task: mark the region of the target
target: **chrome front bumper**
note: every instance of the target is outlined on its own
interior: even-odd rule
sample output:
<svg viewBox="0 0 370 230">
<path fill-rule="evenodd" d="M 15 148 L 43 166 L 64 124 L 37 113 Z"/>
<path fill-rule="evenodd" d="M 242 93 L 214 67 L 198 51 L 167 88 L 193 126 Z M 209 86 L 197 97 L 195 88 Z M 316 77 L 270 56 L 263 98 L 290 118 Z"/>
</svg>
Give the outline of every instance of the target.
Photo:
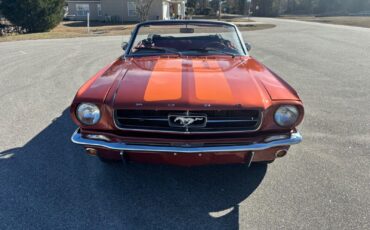
<svg viewBox="0 0 370 230">
<path fill-rule="evenodd" d="M 302 137 L 299 132 L 292 133 L 290 138 L 268 142 L 269 143 L 257 143 L 246 145 L 225 146 L 209 147 L 183 147 L 161 146 L 139 145 L 132 145 L 120 142 L 109 142 L 101 140 L 96 140 L 84 138 L 79 131 L 79 129 L 77 129 L 72 136 L 71 139 L 73 143 L 93 147 L 99 147 L 119 151 L 126 151 L 149 152 L 158 152 L 181 153 L 201 153 L 224 152 L 233 152 L 254 151 L 263 150 L 275 147 L 282 146 L 288 146 L 298 144 L 302 141 Z"/>
</svg>

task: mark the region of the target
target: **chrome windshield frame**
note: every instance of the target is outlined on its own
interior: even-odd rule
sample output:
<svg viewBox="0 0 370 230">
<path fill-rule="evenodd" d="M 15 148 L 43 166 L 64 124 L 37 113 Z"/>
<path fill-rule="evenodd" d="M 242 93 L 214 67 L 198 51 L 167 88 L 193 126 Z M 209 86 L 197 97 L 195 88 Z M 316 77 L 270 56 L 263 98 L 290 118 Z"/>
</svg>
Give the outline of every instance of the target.
<svg viewBox="0 0 370 230">
<path fill-rule="evenodd" d="M 153 25 L 153 26 L 164 25 L 212 25 L 229 26 L 233 28 L 234 29 L 241 46 L 243 53 L 235 56 L 249 56 L 249 54 L 246 47 L 242 36 L 239 30 L 235 24 L 230 23 L 221 21 L 199 20 L 160 20 L 156 21 L 148 21 L 141 23 L 137 24 L 133 31 L 132 31 L 130 39 L 127 47 L 123 56 L 124 58 L 137 57 L 138 57 L 138 55 L 134 55 L 131 51 L 139 31 L 141 27 Z M 142 56 L 144 55 L 139 55 Z"/>
</svg>

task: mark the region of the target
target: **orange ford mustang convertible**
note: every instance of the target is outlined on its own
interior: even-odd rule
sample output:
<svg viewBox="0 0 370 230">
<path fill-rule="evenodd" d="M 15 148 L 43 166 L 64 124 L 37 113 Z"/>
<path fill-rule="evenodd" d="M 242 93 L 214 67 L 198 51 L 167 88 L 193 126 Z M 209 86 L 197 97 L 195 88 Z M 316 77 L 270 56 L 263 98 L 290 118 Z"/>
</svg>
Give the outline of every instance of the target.
<svg viewBox="0 0 370 230">
<path fill-rule="evenodd" d="M 103 162 L 124 161 L 133 161 L 145 163 L 162 163 L 188 166 L 210 164 L 224 164 L 243 163 L 249 166 L 252 162 L 269 163 L 286 154 L 290 146 L 301 142 L 302 138 L 296 127 L 303 119 L 304 109 L 301 101 L 295 90 L 278 76 L 249 55 L 250 45 L 243 42 L 243 38 L 235 25 L 223 22 L 182 20 L 174 21 L 155 21 L 138 24 L 133 31 L 129 42 L 122 45 L 125 53 L 114 62 L 97 73 L 80 88 L 71 106 L 72 119 L 79 127 L 72 136 L 73 142 L 84 146 L 88 154 L 98 156 Z"/>
</svg>

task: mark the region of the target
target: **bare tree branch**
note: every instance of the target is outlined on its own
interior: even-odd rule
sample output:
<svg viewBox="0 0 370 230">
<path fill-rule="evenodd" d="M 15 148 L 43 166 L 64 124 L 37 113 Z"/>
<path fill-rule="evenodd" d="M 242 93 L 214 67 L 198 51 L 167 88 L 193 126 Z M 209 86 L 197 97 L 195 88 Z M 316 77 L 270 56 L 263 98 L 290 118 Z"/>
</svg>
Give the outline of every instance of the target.
<svg viewBox="0 0 370 230">
<path fill-rule="evenodd" d="M 146 21 L 148 20 L 149 12 L 151 6 L 154 0 L 135 0 L 136 6 L 136 10 L 138 14 L 139 18 L 141 22 Z"/>
</svg>

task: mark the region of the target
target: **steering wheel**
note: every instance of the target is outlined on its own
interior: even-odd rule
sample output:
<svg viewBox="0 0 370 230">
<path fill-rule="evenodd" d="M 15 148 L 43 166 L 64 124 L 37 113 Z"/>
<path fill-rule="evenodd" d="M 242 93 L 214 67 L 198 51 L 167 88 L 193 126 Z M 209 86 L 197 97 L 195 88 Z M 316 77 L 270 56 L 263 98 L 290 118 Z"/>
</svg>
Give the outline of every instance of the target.
<svg viewBox="0 0 370 230">
<path fill-rule="evenodd" d="M 216 41 L 212 41 L 214 42 L 207 43 L 202 46 L 201 49 L 211 48 L 220 49 L 227 49 L 227 47 L 224 43 Z"/>
<path fill-rule="evenodd" d="M 151 47 L 153 44 L 153 42 L 151 38 L 147 38 L 143 40 L 142 41 L 142 45 L 145 47 Z"/>
</svg>

